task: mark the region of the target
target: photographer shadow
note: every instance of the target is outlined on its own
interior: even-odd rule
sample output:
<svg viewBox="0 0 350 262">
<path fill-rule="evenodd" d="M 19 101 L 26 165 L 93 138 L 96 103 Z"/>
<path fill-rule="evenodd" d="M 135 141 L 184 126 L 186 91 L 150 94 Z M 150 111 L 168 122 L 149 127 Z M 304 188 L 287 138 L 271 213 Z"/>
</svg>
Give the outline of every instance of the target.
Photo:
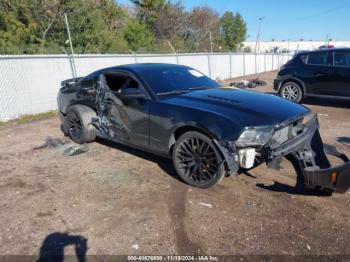
<svg viewBox="0 0 350 262">
<path fill-rule="evenodd" d="M 79 235 L 70 235 L 67 233 L 62 233 L 56 232 L 47 236 L 43 242 L 41 247 L 39 257 L 37 261 L 40 262 L 64 262 L 64 247 L 73 245 L 75 248 L 75 254 L 77 258 L 77 261 L 82 262 L 86 262 L 87 243 L 87 239 Z"/>
</svg>

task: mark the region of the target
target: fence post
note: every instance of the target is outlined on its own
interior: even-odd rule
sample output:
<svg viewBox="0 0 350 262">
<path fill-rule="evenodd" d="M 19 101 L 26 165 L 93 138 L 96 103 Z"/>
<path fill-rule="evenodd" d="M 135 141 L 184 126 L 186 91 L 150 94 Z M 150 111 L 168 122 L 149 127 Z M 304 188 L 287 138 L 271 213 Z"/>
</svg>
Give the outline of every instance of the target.
<svg viewBox="0 0 350 262">
<path fill-rule="evenodd" d="M 72 62 L 71 57 L 69 54 L 69 53 L 66 52 L 65 49 L 63 49 L 65 53 L 67 56 L 68 61 L 70 66 L 71 74 L 72 72 L 72 77 L 75 78 L 75 73 Z"/>
<path fill-rule="evenodd" d="M 281 61 L 280 62 L 281 58 L 281 54 L 279 52 L 278 55 L 278 65 L 277 69 L 279 69 Z"/>
<path fill-rule="evenodd" d="M 274 68 L 274 54 L 273 52 L 271 56 L 272 58 L 272 68 L 271 68 L 273 72 Z"/>
<path fill-rule="evenodd" d="M 230 51 L 229 56 L 230 60 L 229 58 L 230 64 L 230 78 L 232 78 L 232 54 Z"/>
<path fill-rule="evenodd" d="M 245 66 L 246 66 L 245 58 L 245 54 L 244 49 L 242 55 L 243 53 L 243 76 L 246 76 L 246 70 Z"/>
<path fill-rule="evenodd" d="M 255 51 L 255 74 L 257 74 L 257 54 Z"/>
<path fill-rule="evenodd" d="M 264 53 L 264 72 L 268 71 L 267 70 L 266 65 L 266 53 Z"/>
<path fill-rule="evenodd" d="M 207 57 L 208 61 L 208 65 L 209 77 L 212 78 L 211 67 L 211 56 L 208 52 Z"/>
<path fill-rule="evenodd" d="M 179 59 L 177 51 L 175 54 L 176 58 L 176 61 L 178 65 L 179 63 Z"/>
</svg>

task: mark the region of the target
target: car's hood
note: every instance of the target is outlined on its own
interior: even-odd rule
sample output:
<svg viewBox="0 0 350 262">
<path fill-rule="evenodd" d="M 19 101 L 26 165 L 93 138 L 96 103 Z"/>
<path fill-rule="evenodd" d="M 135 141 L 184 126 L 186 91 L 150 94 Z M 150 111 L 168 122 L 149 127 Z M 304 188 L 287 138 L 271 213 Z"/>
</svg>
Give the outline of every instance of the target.
<svg viewBox="0 0 350 262">
<path fill-rule="evenodd" d="M 280 124 L 288 120 L 302 115 L 308 112 L 310 110 L 305 107 L 273 95 L 256 92 L 237 89 L 222 88 L 218 89 L 213 89 L 199 90 L 183 94 L 165 97 L 162 102 L 179 105 L 205 111 L 215 113 L 230 119 L 244 126 L 254 126 L 273 125 Z"/>
</svg>

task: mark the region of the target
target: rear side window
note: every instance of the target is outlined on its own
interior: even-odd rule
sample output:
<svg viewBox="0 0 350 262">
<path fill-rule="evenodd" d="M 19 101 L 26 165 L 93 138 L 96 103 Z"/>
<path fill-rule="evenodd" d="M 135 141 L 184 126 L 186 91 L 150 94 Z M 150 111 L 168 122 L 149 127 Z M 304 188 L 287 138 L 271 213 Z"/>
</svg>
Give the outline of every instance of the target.
<svg viewBox="0 0 350 262">
<path fill-rule="evenodd" d="M 328 52 L 322 52 L 318 53 L 312 53 L 308 55 L 306 60 L 306 64 L 311 65 L 324 65 L 322 66 L 328 65 Z"/>
<path fill-rule="evenodd" d="M 303 55 L 301 56 L 300 57 L 301 60 L 305 65 L 307 60 L 307 55 Z"/>
<path fill-rule="evenodd" d="M 350 52 L 334 52 L 333 55 L 333 64 L 334 66 L 345 67 L 350 67 Z"/>
</svg>

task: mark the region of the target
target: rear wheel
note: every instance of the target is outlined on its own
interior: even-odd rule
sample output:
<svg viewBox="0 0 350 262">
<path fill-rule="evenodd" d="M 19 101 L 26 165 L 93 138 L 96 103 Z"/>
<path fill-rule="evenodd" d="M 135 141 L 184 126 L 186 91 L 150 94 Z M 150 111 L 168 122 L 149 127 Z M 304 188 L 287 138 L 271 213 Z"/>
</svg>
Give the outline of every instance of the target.
<svg viewBox="0 0 350 262">
<path fill-rule="evenodd" d="M 303 99 L 303 93 L 302 89 L 300 85 L 294 82 L 287 82 L 282 85 L 282 86 L 279 93 L 282 98 L 298 103 Z"/>
<path fill-rule="evenodd" d="M 75 143 L 81 144 L 91 142 L 95 140 L 96 136 L 96 129 L 92 124 L 92 120 L 96 115 L 95 111 L 88 107 L 83 105 L 75 105 L 70 107 L 67 113 L 65 121 L 65 126 L 70 137 Z"/>
<path fill-rule="evenodd" d="M 206 136 L 198 132 L 187 132 L 180 137 L 175 144 L 172 157 L 174 166 L 181 179 L 190 185 L 201 188 L 208 188 L 221 181 L 225 174 L 222 158 L 220 154 L 212 140 Z"/>
</svg>

